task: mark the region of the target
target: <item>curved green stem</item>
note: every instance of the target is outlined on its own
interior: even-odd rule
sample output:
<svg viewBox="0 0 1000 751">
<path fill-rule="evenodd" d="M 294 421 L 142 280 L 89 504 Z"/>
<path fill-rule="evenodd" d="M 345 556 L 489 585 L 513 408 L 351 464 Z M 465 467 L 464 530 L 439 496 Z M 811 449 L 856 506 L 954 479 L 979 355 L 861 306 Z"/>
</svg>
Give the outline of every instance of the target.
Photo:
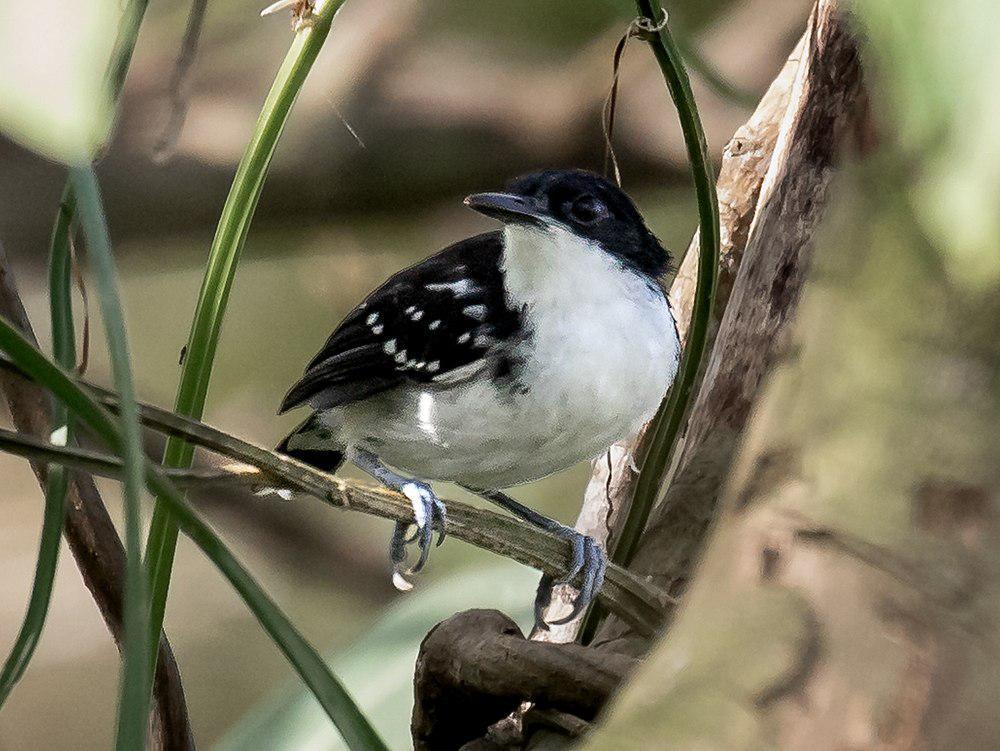
<svg viewBox="0 0 1000 751">
<path fill-rule="evenodd" d="M 717 283 L 720 239 L 720 224 L 714 176 L 704 132 L 679 51 L 671 36 L 668 27 L 664 28 L 649 41 L 676 107 L 691 165 L 699 215 L 699 258 L 696 291 L 687 341 L 679 371 L 669 395 L 649 428 L 651 436 L 631 506 L 612 556 L 613 561 L 626 566 L 630 562 L 657 496 L 690 401 L 706 346 Z M 658 18 L 648 0 L 636 0 L 640 13 L 652 20 Z"/>
<path fill-rule="evenodd" d="M 329 32 L 334 16 L 345 0 L 330 0 L 311 17 L 309 25 L 298 31 L 267 97 L 227 198 L 212 245 L 187 344 L 175 406 L 175 412 L 192 417 L 202 417 L 222 323 L 237 265 L 273 153 L 292 106 Z M 162 626 L 177 538 L 177 527 L 164 500 L 158 497 L 149 532 L 147 546 L 147 571 L 150 583 L 151 607 L 149 626 L 151 633 L 158 634 Z M 182 440 L 172 437 L 166 444 L 163 462 L 164 467 L 181 468 L 191 466 L 194 448 Z M 150 665 L 155 664 L 157 652 L 150 651 Z"/>
<path fill-rule="evenodd" d="M 17 638 L 0 674 L 0 708 L 5 701 L 13 687 L 22 676 L 34 653 L 47 616 L 57 564 L 65 511 L 68 477 L 66 467 L 51 462 L 47 467 L 44 514 L 34 578 L 28 607 Z M 73 368 L 76 360 L 74 325 L 72 317 L 69 248 L 69 236 L 74 207 L 72 192 L 68 185 L 64 190 L 52 233 L 50 257 L 50 302 L 54 358 L 64 368 Z M 51 424 L 53 434 L 63 431 L 68 444 L 71 437 L 71 428 L 66 407 L 58 402 L 53 405 Z"/>
<path fill-rule="evenodd" d="M 147 689 L 148 643 L 146 582 L 143 574 L 141 542 L 141 499 L 145 484 L 142 435 L 132 373 L 131 360 L 117 278 L 117 269 L 111 252 L 110 239 L 94 169 L 88 166 L 71 168 L 70 179 L 77 199 L 79 214 L 97 284 L 115 385 L 121 397 L 120 421 L 125 469 L 124 485 L 126 569 L 125 573 L 123 671 L 116 747 L 122 751 L 145 748 L 147 734 L 149 695 Z"/>
<path fill-rule="evenodd" d="M 284 614 L 206 523 L 193 511 L 173 485 L 164 476 L 160 468 L 145 460 L 141 468 L 143 479 L 170 509 L 172 516 L 188 536 L 206 555 L 231 583 L 265 630 L 279 647 L 338 728 L 352 751 L 385 751 L 386 747 L 348 693 L 326 666 L 322 659 L 295 628 Z M 127 437 L 114 417 L 76 384 L 74 377 L 51 362 L 6 321 L 0 318 L 0 347 L 25 374 L 46 388 L 118 456 L 128 455 Z M 144 737 L 128 749 L 142 748 Z M 82 203 L 86 192 L 77 187 Z M 87 209 L 81 205 L 81 214 L 86 217 Z"/>
</svg>

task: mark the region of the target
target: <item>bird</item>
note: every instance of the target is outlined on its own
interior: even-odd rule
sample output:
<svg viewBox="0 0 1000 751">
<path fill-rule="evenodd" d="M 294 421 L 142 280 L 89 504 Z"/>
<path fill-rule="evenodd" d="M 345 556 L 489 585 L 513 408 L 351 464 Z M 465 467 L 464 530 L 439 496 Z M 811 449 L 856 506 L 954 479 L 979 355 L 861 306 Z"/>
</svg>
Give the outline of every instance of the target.
<svg viewBox="0 0 1000 751">
<path fill-rule="evenodd" d="M 277 451 L 332 474 L 347 460 L 411 501 L 415 523 L 397 523 L 389 541 L 394 583 L 403 590 L 426 562 L 437 530 L 437 545 L 444 540 L 447 510 L 429 483 L 450 480 L 535 525 L 571 541 L 567 575 L 562 578 L 543 577 L 535 603 L 537 625 L 547 628 L 543 615 L 553 583 L 578 583 L 571 614 L 551 624 L 569 623 L 591 603 L 602 585 L 608 559 L 595 540 L 518 502 L 504 491 L 601 455 L 612 444 L 637 433 L 655 413 L 676 375 L 681 349 L 674 316 L 662 283 L 672 259 L 625 192 L 598 174 L 576 169 L 549 169 L 515 178 L 501 191 L 468 195 L 465 206 L 500 223 L 502 228 L 461 240 L 387 279 L 343 319 L 283 399 L 278 414 L 308 406 L 312 412 L 277 446 Z M 420 558 L 407 567 L 407 544 L 416 543 Z"/>
</svg>

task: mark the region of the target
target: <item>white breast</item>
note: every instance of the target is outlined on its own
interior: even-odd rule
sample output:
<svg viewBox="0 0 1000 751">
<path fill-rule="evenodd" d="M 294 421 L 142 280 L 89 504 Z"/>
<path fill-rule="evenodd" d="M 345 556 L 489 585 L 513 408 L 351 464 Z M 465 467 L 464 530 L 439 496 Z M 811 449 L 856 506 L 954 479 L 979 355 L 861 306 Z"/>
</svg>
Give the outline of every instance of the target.
<svg viewBox="0 0 1000 751">
<path fill-rule="evenodd" d="M 362 411 L 348 420 L 354 440 L 363 441 L 361 432 L 379 441 L 370 447 L 389 463 L 427 479 L 447 479 L 474 486 L 500 488 L 536 479 L 599 454 L 615 441 L 633 434 L 653 415 L 676 372 L 680 347 L 665 295 L 597 247 L 564 230 L 507 227 L 503 263 L 509 305 L 522 311 L 532 334 L 513 351 L 520 364 L 514 389 L 499 393 L 488 378 L 475 378 L 443 388 L 397 392 L 385 402 L 357 405 Z"/>
</svg>

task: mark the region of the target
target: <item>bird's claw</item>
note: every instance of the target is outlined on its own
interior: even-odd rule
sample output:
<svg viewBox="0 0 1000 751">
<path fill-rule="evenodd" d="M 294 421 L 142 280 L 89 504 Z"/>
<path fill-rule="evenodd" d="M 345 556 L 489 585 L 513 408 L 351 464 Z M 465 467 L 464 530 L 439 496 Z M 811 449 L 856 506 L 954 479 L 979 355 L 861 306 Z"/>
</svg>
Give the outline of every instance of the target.
<svg viewBox="0 0 1000 751">
<path fill-rule="evenodd" d="M 541 578 L 536 595 L 535 604 L 536 627 L 547 631 L 550 625 L 563 625 L 574 620 L 589 606 L 603 585 L 607 564 L 607 560 L 604 552 L 594 539 L 568 527 L 562 526 L 555 532 L 571 541 L 571 553 L 569 569 L 564 577 L 556 579 L 546 574 Z M 568 615 L 556 621 L 546 622 L 544 613 L 550 602 L 552 587 L 559 584 L 570 584 L 579 578 L 579 589 L 571 611 Z"/>
<path fill-rule="evenodd" d="M 400 490 L 410 500 L 414 513 L 415 528 L 412 534 L 406 535 L 411 524 L 397 521 L 390 543 L 390 555 L 394 570 L 393 580 L 398 589 L 409 589 L 409 583 L 405 577 L 419 572 L 425 566 L 433 541 L 434 530 L 438 531 L 437 546 L 443 542 L 446 534 L 446 509 L 444 503 L 438 498 L 427 484 L 417 481 L 407 481 Z M 420 552 L 418 560 L 410 567 L 405 567 L 406 553 L 406 545 L 415 541 Z"/>
</svg>

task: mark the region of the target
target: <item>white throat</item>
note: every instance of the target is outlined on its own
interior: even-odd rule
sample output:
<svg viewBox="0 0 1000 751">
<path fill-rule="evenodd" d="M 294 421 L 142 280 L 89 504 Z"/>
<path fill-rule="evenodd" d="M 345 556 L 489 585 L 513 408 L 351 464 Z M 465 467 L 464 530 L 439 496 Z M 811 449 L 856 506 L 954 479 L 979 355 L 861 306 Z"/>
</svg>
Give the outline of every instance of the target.
<svg viewBox="0 0 1000 751">
<path fill-rule="evenodd" d="M 504 250 L 501 264 L 510 301 L 517 310 L 526 305 L 530 308 L 571 311 L 586 302 L 597 303 L 633 298 L 638 286 L 646 286 L 636 273 L 625 268 L 598 245 L 554 224 L 544 228 L 527 225 L 507 225 L 504 230 Z"/>
</svg>

